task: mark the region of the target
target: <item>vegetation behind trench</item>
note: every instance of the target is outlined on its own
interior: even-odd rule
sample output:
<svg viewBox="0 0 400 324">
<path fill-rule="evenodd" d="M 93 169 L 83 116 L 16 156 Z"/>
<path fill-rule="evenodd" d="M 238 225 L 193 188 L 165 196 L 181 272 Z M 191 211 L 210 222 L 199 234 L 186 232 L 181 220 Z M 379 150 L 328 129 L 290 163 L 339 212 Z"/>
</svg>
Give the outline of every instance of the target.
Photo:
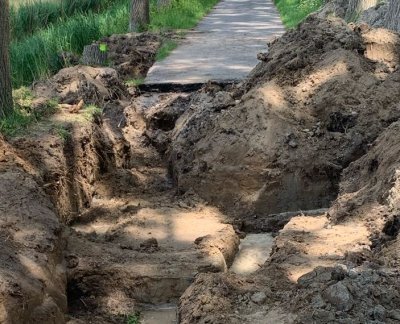
<svg viewBox="0 0 400 324">
<path fill-rule="evenodd" d="M 57 20 L 48 24 L 44 29 L 37 26 L 17 27 L 23 29 L 34 30 L 33 34 L 20 39 L 13 39 L 11 46 L 11 59 L 13 84 L 14 88 L 30 84 L 34 81 L 48 77 L 67 65 L 62 54 L 66 52 L 81 54 L 83 47 L 103 37 L 128 32 L 130 0 L 113 0 L 106 10 L 101 11 L 91 10 L 76 10 L 68 19 L 61 17 Z M 169 6 L 161 9 L 157 8 L 157 0 L 151 0 L 151 22 L 147 29 L 151 31 L 157 31 L 175 29 L 188 29 L 194 27 L 197 23 L 220 0 L 173 0 Z M 22 8 L 31 8 L 34 12 L 38 11 L 43 2 L 35 2 L 25 6 L 20 6 L 15 12 L 19 12 Z M 101 0 L 102 4 L 110 0 Z"/>
<path fill-rule="evenodd" d="M 275 0 L 275 3 L 280 13 L 282 20 L 284 24 L 287 28 L 294 28 L 311 13 L 316 11 L 321 8 L 324 3 L 324 0 Z"/>
</svg>

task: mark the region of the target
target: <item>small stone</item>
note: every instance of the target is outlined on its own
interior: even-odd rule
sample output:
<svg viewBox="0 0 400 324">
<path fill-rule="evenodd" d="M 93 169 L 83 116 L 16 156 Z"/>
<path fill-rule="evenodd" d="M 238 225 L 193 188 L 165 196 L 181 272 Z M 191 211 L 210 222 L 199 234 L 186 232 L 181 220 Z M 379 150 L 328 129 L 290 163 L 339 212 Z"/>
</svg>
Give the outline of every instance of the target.
<svg viewBox="0 0 400 324">
<path fill-rule="evenodd" d="M 350 269 L 352 270 L 349 270 L 348 274 L 351 279 L 354 279 L 358 277 L 358 275 L 357 271 L 354 270 L 354 269 Z"/>
<path fill-rule="evenodd" d="M 205 304 L 202 309 L 203 311 L 208 313 L 212 311 L 213 309 L 213 305 L 211 304 Z"/>
<path fill-rule="evenodd" d="M 335 314 L 326 310 L 318 309 L 313 313 L 313 319 L 318 321 L 318 323 L 326 323 L 331 322 L 335 320 Z"/>
<path fill-rule="evenodd" d="M 119 207 L 119 210 L 123 213 L 127 213 L 136 211 L 138 208 L 138 206 L 134 204 L 125 204 L 127 205 L 123 205 Z"/>
<path fill-rule="evenodd" d="M 325 303 L 320 294 L 318 294 L 312 298 L 311 303 L 311 304 L 314 309 L 321 308 L 326 305 L 325 304 Z"/>
<path fill-rule="evenodd" d="M 400 321 L 400 310 L 396 309 L 397 310 L 392 310 L 389 312 L 388 312 L 387 316 L 388 318 Z"/>
<path fill-rule="evenodd" d="M 158 243 L 157 239 L 153 238 L 149 238 L 140 244 L 140 248 L 142 251 L 149 252 L 154 252 L 158 250 Z"/>
<path fill-rule="evenodd" d="M 381 305 L 378 305 L 374 307 L 373 312 L 373 318 L 376 320 L 380 321 L 385 322 L 386 318 L 386 312 L 385 308 Z"/>
<path fill-rule="evenodd" d="M 251 297 L 251 301 L 259 305 L 264 304 L 267 298 L 266 294 L 263 292 L 255 292 Z"/>
<path fill-rule="evenodd" d="M 77 267 L 79 263 L 79 260 L 77 256 L 73 255 L 68 255 L 66 258 L 67 264 L 67 268 L 71 269 Z"/>
<path fill-rule="evenodd" d="M 353 300 L 352 296 L 346 286 L 344 286 L 342 282 L 337 282 L 337 283 L 330 286 L 324 291 L 323 295 L 324 299 L 334 306 L 335 306 L 337 310 L 342 311 L 349 311 L 353 306 Z"/>
<path fill-rule="evenodd" d="M 288 142 L 288 145 L 293 148 L 296 148 L 298 145 L 296 141 L 292 139 Z"/>
<path fill-rule="evenodd" d="M 133 250 L 133 247 L 130 245 L 122 243 L 121 245 L 120 243 L 120 248 L 123 249 L 129 250 Z"/>
</svg>

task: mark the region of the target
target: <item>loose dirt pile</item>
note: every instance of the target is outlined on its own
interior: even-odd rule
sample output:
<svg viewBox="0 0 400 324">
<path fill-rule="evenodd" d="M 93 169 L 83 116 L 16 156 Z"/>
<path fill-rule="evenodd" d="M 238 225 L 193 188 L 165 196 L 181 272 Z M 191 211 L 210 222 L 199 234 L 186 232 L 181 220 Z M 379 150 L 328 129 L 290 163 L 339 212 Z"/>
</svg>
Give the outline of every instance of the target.
<svg viewBox="0 0 400 324">
<path fill-rule="evenodd" d="M 179 298 L 199 272 L 226 272 L 238 250 L 239 240 L 232 226 L 226 224 L 226 216 L 191 192 L 177 198 L 166 164 L 160 153 L 169 144 L 157 135 L 172 129 L 178 116 L 184 111 L 187 95 L 180 93 L 142 96 L 133 102 L 114 69 L 79 66 L 62 70 L 48 82 L 37 84 L 33 93 L 44 98 L 55 98 L 62 104 L 60 110 L 48 120 L 33 126 L 28 135 L 9 140 L 21 157 L 21 161 L 30 167 L 39 188 L 50 197 L 55 207 L 48 203 L 56 213 L 49 216 L 48 223 L 55 222 L 60 226 L 53 241 L 60 246 L 58 255 L 63 282 L 53 290 L 65 297 L 61 306 L 49 300 L 47 288 L 52 282 L 44 284 L 41 293 L 27 289 L 20 294 L 27 297 L 36 292 L 35 306 L 45 299 L 49 311 L 42 311 L 40 323 L 121 323 L 137 311 L 147 309 L 150 303 L 156 310 L 159 304 L 175 309 Z M 22 304 L 16 306 L 12 314 L 6 309 L 3 316 L 10 316 L 10 321 L 30 323 L 36 316 L 29 307 L 23 320 L 16 317 Z M 72 113 L 66 106 L 82 101 L 102 108 L 101 112 L 88 116 L 88 108 L 84 106 Z M 10 248 L 5 257 L 19 252 Z M 48 274 L 59 280 L 51 267 Z M 18 188 L 22 196 L 32 194 Z M 15 262 L 10 265 L 10 269 L 18 268 Z M 39 206 L 44 203 L 33 196 Z M 69 315 L 65 315 L 67 298 Z M 4 182 L 5 191 L 11 182 Z M 60 221 L 68 225 L 63 229 Z M 56 230 L 49 226 L 50 233 Z"/>
<path fill-rule="evenodd" d="M 400 86 L 398 35 L 383 29 L 349 26 L 336 19 L 326 21 L 311 16 L 297 30 L 289 32 L 271 44 L 269 53 L 258 55 L 262 61 L 245 84 L 235 91 L 215 93 L 215 99 L 206 93 L 197 94 L 192 100 L 192 105 L 177 122 L 178 127 L 174 130 L 170 156 L 175 178 L 181 189 L 190 188 L 243 220 L 238 224 L 245 228 L 250 214 L 268 228 L 278 224 L 281 216 L 286 222 L 297 212 L 268 215 L 277 212 L 313 209 L 333 204 L 325 215 L 293 217 L 278 234 L 270 259 L 257 273 L 246 277 L 218 275 L 202 275 L 181 297 L 180 314 L 182 323 L 384 323 L 397 323 L 400 318 L 400 295 L 395 287 L 399 281 L 398 233 L 400 228 L 398 216 L 398 140 L 400 104 L 398 98 Z M 252 227 L 256 226 L 258 221 L 251 220 Z"/>
<path fill-rule="evenodd" d="M 75 66 L 62 70 L 50 79 L 39 83 L 34 86 L 34 92 L 38 97 L 53 98 L 57 98 L 61 104 L 77 104 L 81 99 L 86 104 L 102 105 L 106 101 L 122 99 L 127 95 L 127 91 L 115 70 L 110 68 L 97 68 L 85 66 Z"/>
<path fill-rule="evenodd" d="M 400 26 L 399 21 L 400 15 L 399 6 L 397 0 L 326 0 L 324 5 L 317 15 L 322 18 L 326 18 L 332 16 L 343 18 L 348 22 L 365 23 L 376 28 L 386 28 L 395 31 L 400 32 Z"/>
<path fill-rule="evenodd" d="M 2 255 L 1 284 L 1 300 L 0 323 L 65 323 L 67 310 L 67 277 L 67 270 L 76 261 L 70 254 L 66 253 L 67 239 L 70 234 L 63 225 L 75 222 L 88 214 L 95 195 L 100 191 L 95 185 L 104 186 L 109 172 L 114 172 L 129 159 L 129 145 L 128 151 L 120 129 L 122 123 L 126 126 L 122 108 L 129 105 L 129 94 L 116 71 L 110 68 L 99 68 L 76 66 L 61 71 L 51 79 L 34 85 L 32 110 L 39 109 L 51 99 L 63 104 L 56 114 L 32 127 L 29 131 L 29 136 L 19 136 L 7 142 L 0 137 L 0 199 Z M 137 64 L 136 68 L 146 72 L 145 64 Z M 84 106 L 97 105 L 95 113 Z M 67 109 L 63 106 L 79 106 L 79 110 Z M 138 35 L 142 42 L 150 37 Z M 133 40 L 129 46 L 138 45 Z M 153 48 L 155 44 L 149 44 L 149 49 Z M 99 111 L 106 115 L 102 119 Z M 120 183 L 113 187 L 120 187 L 124 184 Z M 69 299 L 69 308 L 73 304 Z M 82 100 L 84 105 L 78 105 Z"/>
<path fill-rule="evenodd" d="M 175 180 L 181 190 L 192 188 L 204 198 L 233 213 L 262 216 L 280 212 L 315 209 L 328 206 L 336 196 L 341 172 L 352 161 L 363 155 L 381 131 L 400 116 L 400 111 L 397 98 L 400 93 L 398 66 L 398 36 L 385 30 L 375 30 L 351 28 L 341 20 L 321 20 L 313 16 L 302 24 L 298 30 L 289 32 L 272 44 L 269 53 L 260 55 L 262 61 L 251 74 L 249 81 L 236 91 L 211 93 L 204 92 L 195 95 L 188 110 L 178 121 L 172 135 L 172 144 L 169 153 L 171 166 Z"/>
</svg>

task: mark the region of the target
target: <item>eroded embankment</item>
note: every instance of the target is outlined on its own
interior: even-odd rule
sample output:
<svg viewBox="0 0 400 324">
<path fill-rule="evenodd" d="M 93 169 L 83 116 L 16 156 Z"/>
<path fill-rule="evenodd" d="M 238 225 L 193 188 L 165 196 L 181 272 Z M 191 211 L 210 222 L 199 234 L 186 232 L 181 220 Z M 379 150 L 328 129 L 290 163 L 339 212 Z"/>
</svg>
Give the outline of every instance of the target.
<svg viewBox="0 0 400 324">
<path fill-rule="evenodd" d="M 62 225 L 51 202 L 37 182 L 35 169 L 25 161 L 18 157 L 13 148 L 0 139 L 0 197 L 1 215 L 0 234 L 2 245 L 0 257 L 1 268 L 0 285 L 1 304 L 0 323 L 16 323 L 45 322 L 50 315 L 53 322 L 62 322 L 67 306 L 67 301 L 65 293 L 66 275 L 63 265 L 63 252 L 64 246 L 61 239 Z"/>
</svg>

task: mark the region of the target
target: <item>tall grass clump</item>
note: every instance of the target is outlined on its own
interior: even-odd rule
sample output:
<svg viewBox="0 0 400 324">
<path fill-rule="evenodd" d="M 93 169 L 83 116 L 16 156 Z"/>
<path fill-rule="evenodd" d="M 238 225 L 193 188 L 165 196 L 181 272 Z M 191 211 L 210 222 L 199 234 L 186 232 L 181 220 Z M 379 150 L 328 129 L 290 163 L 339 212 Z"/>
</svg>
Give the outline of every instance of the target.
<svg viewBox="0 0 400 324">
<path fill-rule="evenodd" d="M 18 87 L 29 84 L 36 80 L 48 77 L 64 66 L 64 64 L 61 53 L 66 52 L 81 53 L 85 46 L 102 37 L 117 33 L 125 33 L 127 30 L 129 17 L 128 6 L 125 0 L 119 0 L 109 10 L 101 14 L 90 13 L 85 15 L 81 14 L 76 15 L 67 21 L 53 25 L 21 41 L 12 43 L 10 53 L 12 69 L 13 86 Z"/>
<path fill-rule="evenodd" d="M 62 0 L 66 1 L 95 1 L 102 2 L 109 1 L 113 3 L 104 11 L 99 13 L 92 11 L 85 13 L 76 13 L 66 20 L 60 20 L 56 23 L 51 23 L 44 29 L 36 31 L 31 36 L 12 41 L 10 53 L 11 59 L 13 84 L 14 88 L 31 84 L 33 81 L 49 77 L 65 65 L 62 53 L 66 52 L 81 54 L 84 46 L 90 44 L 94 41 L 106 36 L 128 32 L 130 0 Z M 151 0 L 151 23 L 148 30 L 155 31 L 169 29 L 186 29 L 194 27 L 197 23 L 219 0 L 174 0 L 168 7 L 157 9 L 157 0 Z"/>
<path fill-rule="evenodd" d="M 52 24 L 65 21 L 70 17 L 77 14 L 83 14 L 91 12 L 98 13 L 105 10 L 115 2 L 111 0 L 55 0 L 51 1 L 47 0 L 33 0 L 21 4 L 17 7 L 12 5 L 10 14 L 11 30 L 12 39 L 17 40 L 33 34 L 34 32 L 47 27 Z"/>
<path fill-rule="evenodd" d="M 275 0 L 275 3 L 280 13 L 282 20 L 284 24 L 287 28 L 291 28 L 295 27 L 311 13 L 316 11 L 322 7 L 324 0 Z"/>
</svg>

